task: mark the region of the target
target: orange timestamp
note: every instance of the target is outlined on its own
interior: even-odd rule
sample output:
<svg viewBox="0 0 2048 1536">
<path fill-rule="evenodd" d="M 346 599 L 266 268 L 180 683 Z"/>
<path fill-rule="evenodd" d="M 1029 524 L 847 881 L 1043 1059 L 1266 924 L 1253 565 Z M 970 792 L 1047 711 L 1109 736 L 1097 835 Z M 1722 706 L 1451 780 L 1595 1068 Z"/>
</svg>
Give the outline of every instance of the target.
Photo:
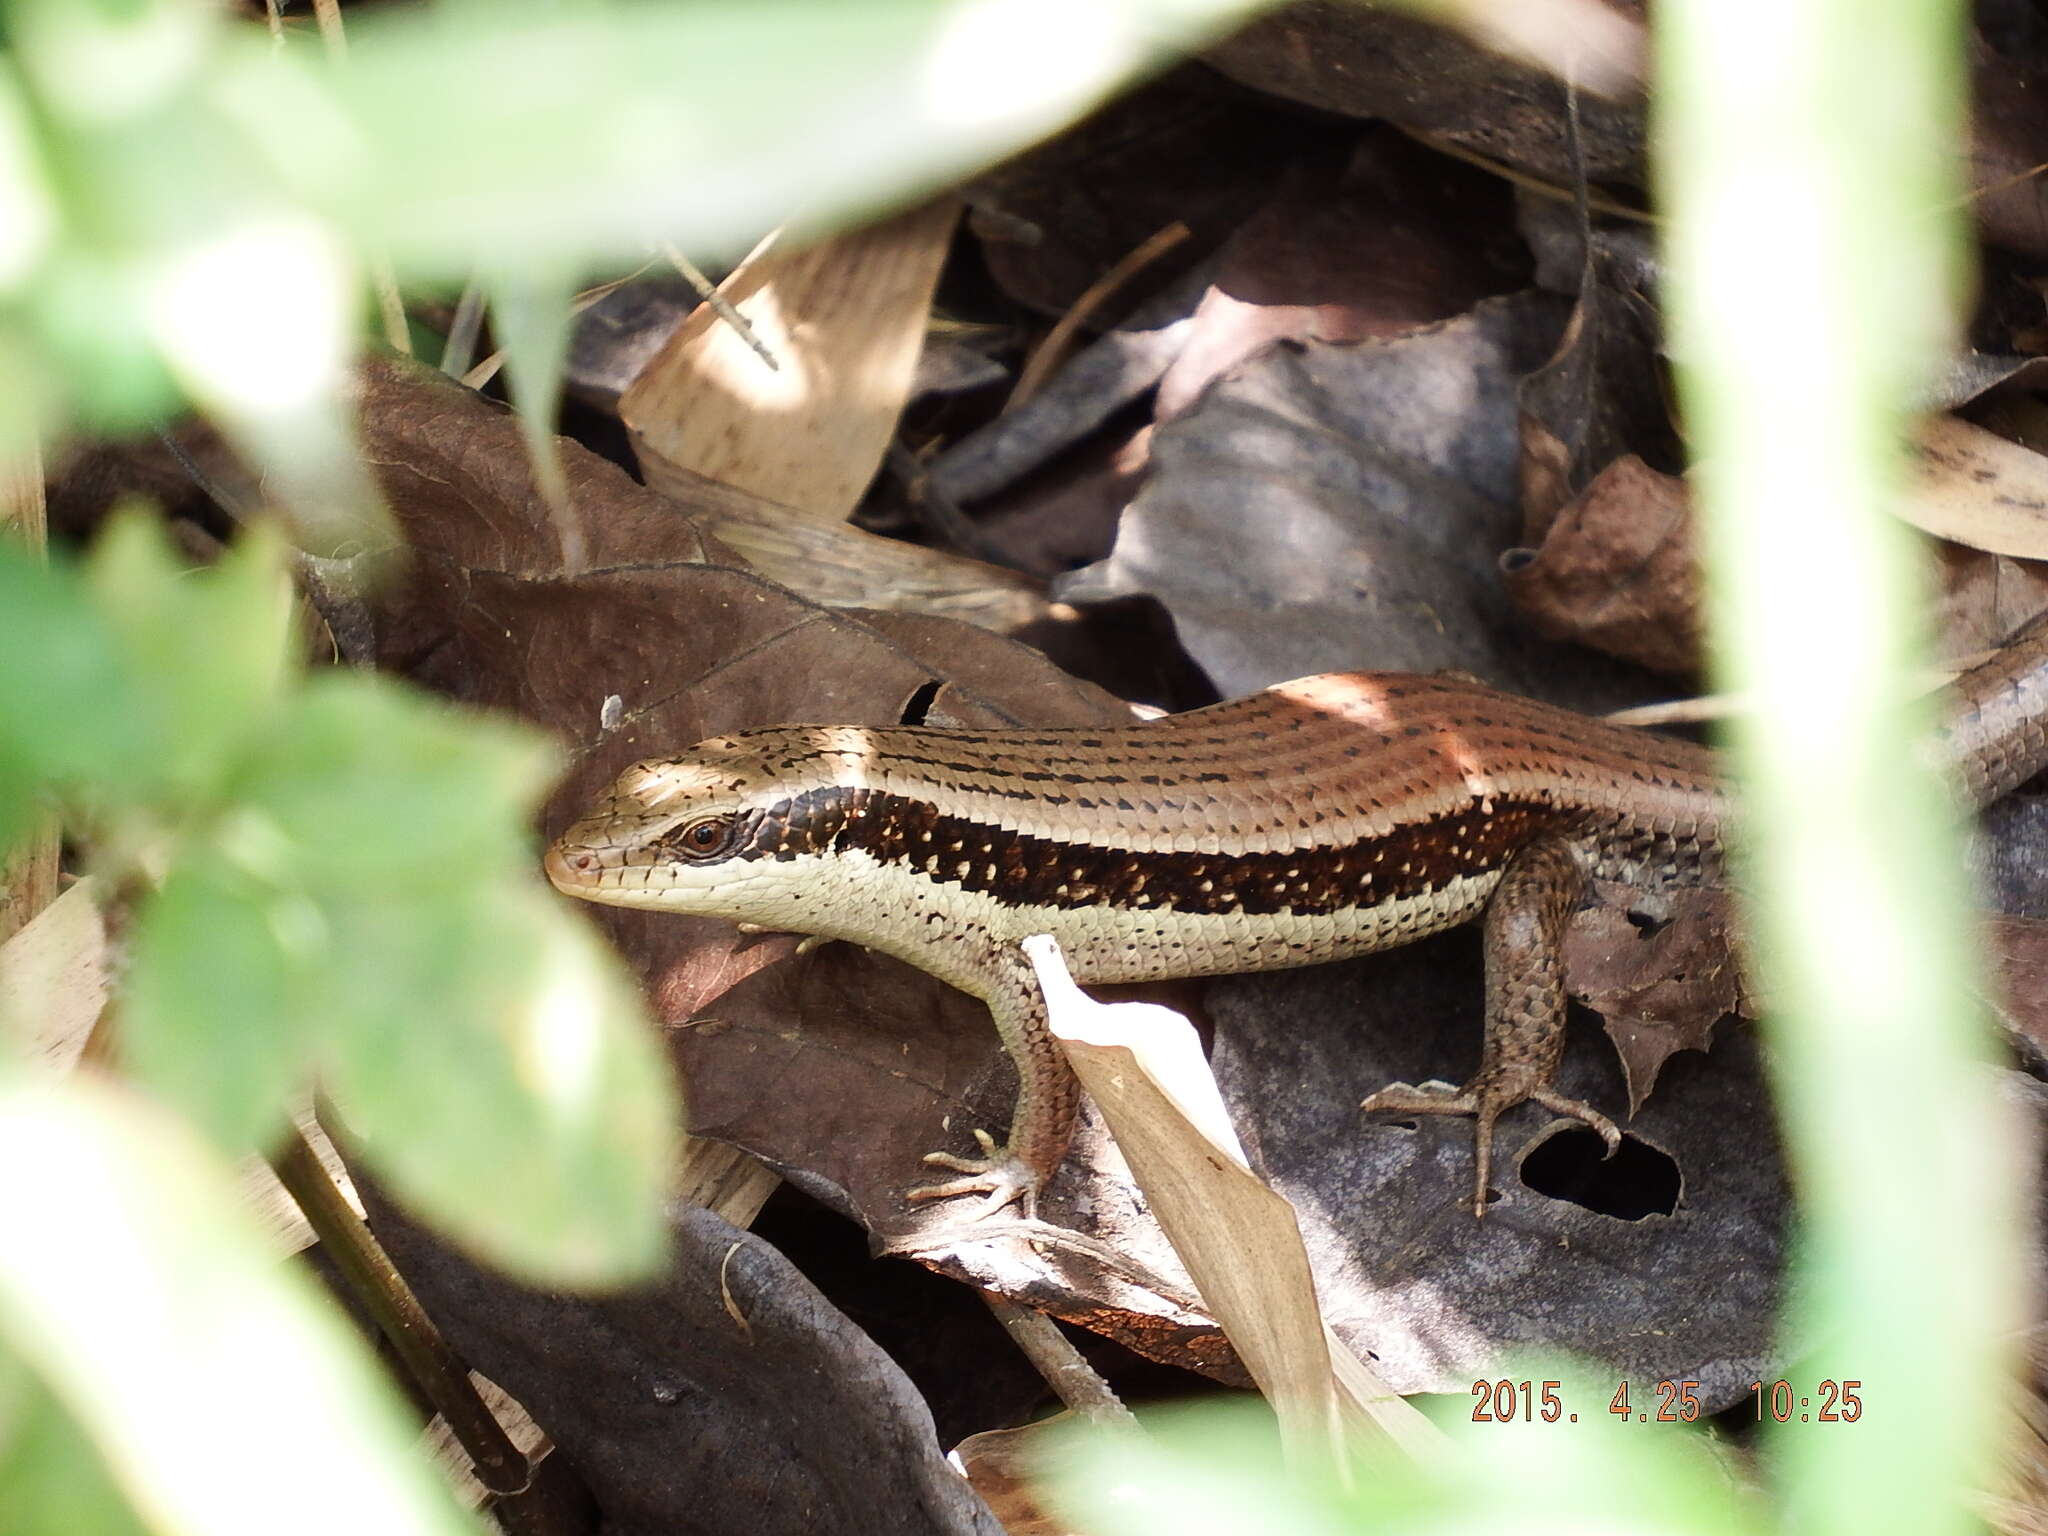
<svg viewBox="0 0 2048 1536">
<path fill-rule="evenodd" d="M 1757 1421 L 1841 1423 L 1856 1422 L 1862 1416 L 1861 1380 L 1821 1380 L 1812 1394 L 1803 1394 L 1782 1378 L 1772 1382 L 1755 1381 L 1749 1385 Z M 1561 1381 L 1510 1380 L 1474 1381 L 1469 1391 L 1475 1399 L 1470 1417 L 1474 1423 L 1544 1422 L 1579 1422 L 1579 1413 L 1566 1409 Z M 1692 1423 L 1704 1416 L 1696 1380 L 1659 1380 L 1646 1398 L 1632 1398 L 1630 1383 L 1622 1380 L 1603 1411 L 1621 1422 Z"/>
</svg>

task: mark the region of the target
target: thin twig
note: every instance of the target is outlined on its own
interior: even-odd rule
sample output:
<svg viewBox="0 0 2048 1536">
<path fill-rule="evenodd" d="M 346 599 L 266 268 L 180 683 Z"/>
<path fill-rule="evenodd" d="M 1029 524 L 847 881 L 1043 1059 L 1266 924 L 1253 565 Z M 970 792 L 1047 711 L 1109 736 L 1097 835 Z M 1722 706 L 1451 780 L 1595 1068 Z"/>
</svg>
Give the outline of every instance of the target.
<svg viewBox="0 0 2048 1536">
<path fill-rule="evenodd" d="M 980 1292 L 986 1306 L 1064 1404 L 1074 1412 L 1094 1422 L 1135 1427 L 1136 1418 L 1050 1318 L 989 1291 Z"/>
<path fill-rule="evenodd" d="M 471 1460 L 477 1480 L 491 1494 L 491 1512 L 509 1536 L 588 1536 L 590 1525 L 582 1506 L 589 1498 L 565 1463 L 553 1455 L 534 1462 L 516 1446 L 471 1382 L 466 1366 L 449 1346 L 346 1197 L 303 1132 L 296 1128 L 272 1168 L 303 1214 L 350 1291 L 375 1322 L 419 1388 Z"/>
<path fill-rule="evenodd" d="M 571 316 L 579 314 L 646 271 L 646 263 L 632 272 L 580 292 L 571 300 L 570 311 Z M 461 382 L 471 389 L 480 389 L 494 378 L 503 366 L 505 353 L 501 347 L 462 375 Z"/>
<path fill-rule="evenodd" d="M 772 351 L 739 310 L 717 290 L 717 286 L 671 243 L 663 242 L 660 247 L 661 252 L 694 289 L 702 302 L 709 306 L 714 315 L 728 324 L 765 363 L 772 370 L 780 371 L 780 364 Z"/>
<path fill-rule="evenodd" d="M 1560 202 L 1576 202 L 1577 194 L 1573 189 L 1557 185 L 1439 136 L 1413 129 L 1399 129 L 1407 136 L 1440 153 L 1462 160 L 1538 195 Z M 1608 216 L 1651 225 L 1663 222 L 1659 216 L 1593 192 L 1589 188 L 1586 199 L 1588 208 Z"/>
<path fill-rule="evenodd" d="M 440 365 L 442 373 L 458 379 L 469 370 L 480 333 L 485 306 L 482 288 L 478 279 L 472 276 L 459 297 L 449 328 Z"/>
<path fill-rule="evenodd" d="M 1071 352 L 1074 338 L 1082 326 L 1138 273 L 1190 238 L 1191 230 L 1178 219 L 1159 230 L 1135 247 L 1085 290 L 1056 323 L 1027 362 L 1003 409 L 1014 410 L 1035 395 Z"/>
</svg>

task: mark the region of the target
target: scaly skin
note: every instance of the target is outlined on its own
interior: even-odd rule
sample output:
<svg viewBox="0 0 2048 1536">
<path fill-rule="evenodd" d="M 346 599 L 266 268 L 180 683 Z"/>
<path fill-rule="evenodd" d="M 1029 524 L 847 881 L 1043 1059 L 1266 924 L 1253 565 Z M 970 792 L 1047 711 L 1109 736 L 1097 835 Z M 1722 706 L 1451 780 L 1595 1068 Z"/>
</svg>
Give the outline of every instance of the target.
<svg viewBox="0 0 2048 1536">
<path fill-rule="evenodd" d="M 1483 1216 L 1494 1121 L 1525 1098 L 1587 1122 L 1613 1146 L 1619 1133 L 1595 1108 L 1557 1095 L 1550 1083 L 1562 1049 L 1565 996 L 1557 958 L 1563 929 L 1589 876 L 1655 891 L 1717 882 L 1727 808 L 1710 752 L 1457 680 L 1399 674 L 1337 674 L 1303 679 L 1206 709 L 1122 727 L 994 731 L 790 725 L 711 739 L 679 756 L 637 763 L 548 850 L 546 872 L 562 891 L 594 902 L 706 916 L 855 942 L 898 957 L 986 1001 L 1022 1082 L 1008 1143 L 977 1158 L 930 1156 L 962 1177 L 912 1192 L 915 1199 L 985 1192 L 985 1210 L 1034 1197 L 1064 1156 L 1079 1098 L 1017 941 L 1036 932 L 1055 936 L 1077 981 L 1110 982 L 1280 969 L 1390 948 L 1487 913 L 1486 1039 L 1479 1072 L 1464 1090 L 1394 1084 L 1366 1100 L 1368 1110 L 1471 1114 L 1477 1123 L 1474 1212 Z M 1975 804 L 1996 798 L 2048 764 L 2048 626 L 2037 622 L 1997 658 L 1960 679 L 1938 751 Z"/>
</svg>

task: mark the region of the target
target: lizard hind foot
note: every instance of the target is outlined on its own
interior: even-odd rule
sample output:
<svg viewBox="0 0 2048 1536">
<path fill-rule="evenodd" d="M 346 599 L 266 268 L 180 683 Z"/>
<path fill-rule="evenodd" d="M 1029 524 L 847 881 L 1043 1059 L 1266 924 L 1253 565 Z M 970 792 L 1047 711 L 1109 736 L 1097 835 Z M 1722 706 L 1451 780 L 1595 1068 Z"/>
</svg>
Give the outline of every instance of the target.
<svg viewBox="0 0 2048 1536">
<path fill-rule="evenodd" d="M 978 1129 L 973 1133 L 983 1152 L 983 1157 L 969 1158 L 939 1151 L 923 1155 L 924 1163 L 958 1173 L 964 1177 L 910 1189 L 905 1198 L 917 1202 L 974 1194 L 987 1194 L 968 1216 L 969 1221 L 985 1220 L 1012 1203 L 1018 1204 L 1025 1219 L 1034 1218 L 1036 1197 L 1042 1178 L 1023 1158 L 998 1145 L 988 1132 Z"/>
<path fill-rule="evenodd" d="M 1484 1220 L 1490 1176 L 1495 1123 L 1502 1114 L 1527 1099 L 1562 1117 L 1576 1119 L 1600 1136 L 1611 1158 L 1620 1148 L 1621 1132 L 1610 1118 L 1586 1103 L 1542 1086 L 1510 1090 L 1476 1084 L 1460 1090 L 1438 1082 L 1416 1086 L 1397 1082 L 1370 1095 L 1360 1106 L 1367 1113 L 1384 1113 L 1468 1115 L 1474 1119 L 1475 1178 L 1472 1207 L 1475 1218 Z"/>
</svg>

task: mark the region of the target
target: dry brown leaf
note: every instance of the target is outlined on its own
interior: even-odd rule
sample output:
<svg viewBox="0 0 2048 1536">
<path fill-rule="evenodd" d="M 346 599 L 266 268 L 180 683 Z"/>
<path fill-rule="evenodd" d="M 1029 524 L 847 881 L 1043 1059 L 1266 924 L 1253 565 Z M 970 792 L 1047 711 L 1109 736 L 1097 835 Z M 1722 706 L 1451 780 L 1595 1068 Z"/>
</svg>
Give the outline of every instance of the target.
<svg viewBox="0 0 2048 1536">
<path fill-rule="evenodd" d="M 1347 1351 L 1323 1320 L 1293 1207 L 1251 1173 L 1192 1026 L 1172 1010 L 1146 1003 L 1098 1004 L 1073 984 L 1053 938 L 1025 940 L 1057 1034 L 1075 1071 L 1103 1114 L 1137 1182 L 1207 1304 L 1275 1412 L 1284 1436 L 1298 1454 L 1319 1459 L 1341 1453 L 1341 1410 L 1376 1425 L 1398 1444 L 1418 1450 L 1437 1437 L 1427 1421 L 1361 1363 L 1339 1377 L 1332 1357 Z"/>
<path fill-rule="evenodd" d="M 1069 1433 L 1076 1417 L 1068 1410 L 1017 1428 L 987 1431 L 967 1437 L 954 1448 L 953 1458 L 1009 1536 L 1078 1536 L 1074 1528 L 1045 1509 L 1036 1496 L 1035 1483 L 1046 1457 L 1045 1440 Z"/>
<path fill-rule="evenodd" d="M 1678 1050 L 1708 1051 L 1718 1021 L 1747 1010 L 1739 962 L 1728 941 L 1729 906 L 1721 893 L 1687 893 L 1673 899 L 1670 918 L 1648 934 L 1638 928 L 1622 905 L 1598 905 L 1577 914 L 1566 936 L 1565 962 L 1572 993 L 1600 1013 L 1622 1063 L 1632 1116 L 1643 1107 L 1665 1062 Z"/>
<path fill-rule="evenodd" d="M 958 620 L 1006 635 L 1056 615 L 1040 580 L 1001 567 L 871 533 L 843 522 L 824 522 L 741 491 L 677 470 L 666 477 L 667 495 L 686 496 L 698 521 L 763 575 L 825 606 L 913 612 Z"/>
<path fill-rule="evenodd" d="M 1585 489 L 1556 512 L 1537 550 L 1511 552 L 1504 562 L 1508 593 L 1543 633 L 1555 639 L 1576 641 L 1655 670 L 1684 673 L 1697 667 L 1701 627 L 1699 582 L 1687 486 L 1683 480 L 1654 470 L 1636 455 L 1626 454 L 1608 463 Z"/>
<path fill-rule="evenodd" d="M 910 391 L 935 286 L 960 205 L 942 199 L 878 224 L 801 246 L 771 236 L 718 289 L 749 322 L 777 361 L 774 369 L 706 304 L 694 310 L 619 403 L 649 485 L 667 490 L 677 469 L 719 481 L 826 521 L 843 521 L 860 500 L 882 460 Z"/>
</svg>

